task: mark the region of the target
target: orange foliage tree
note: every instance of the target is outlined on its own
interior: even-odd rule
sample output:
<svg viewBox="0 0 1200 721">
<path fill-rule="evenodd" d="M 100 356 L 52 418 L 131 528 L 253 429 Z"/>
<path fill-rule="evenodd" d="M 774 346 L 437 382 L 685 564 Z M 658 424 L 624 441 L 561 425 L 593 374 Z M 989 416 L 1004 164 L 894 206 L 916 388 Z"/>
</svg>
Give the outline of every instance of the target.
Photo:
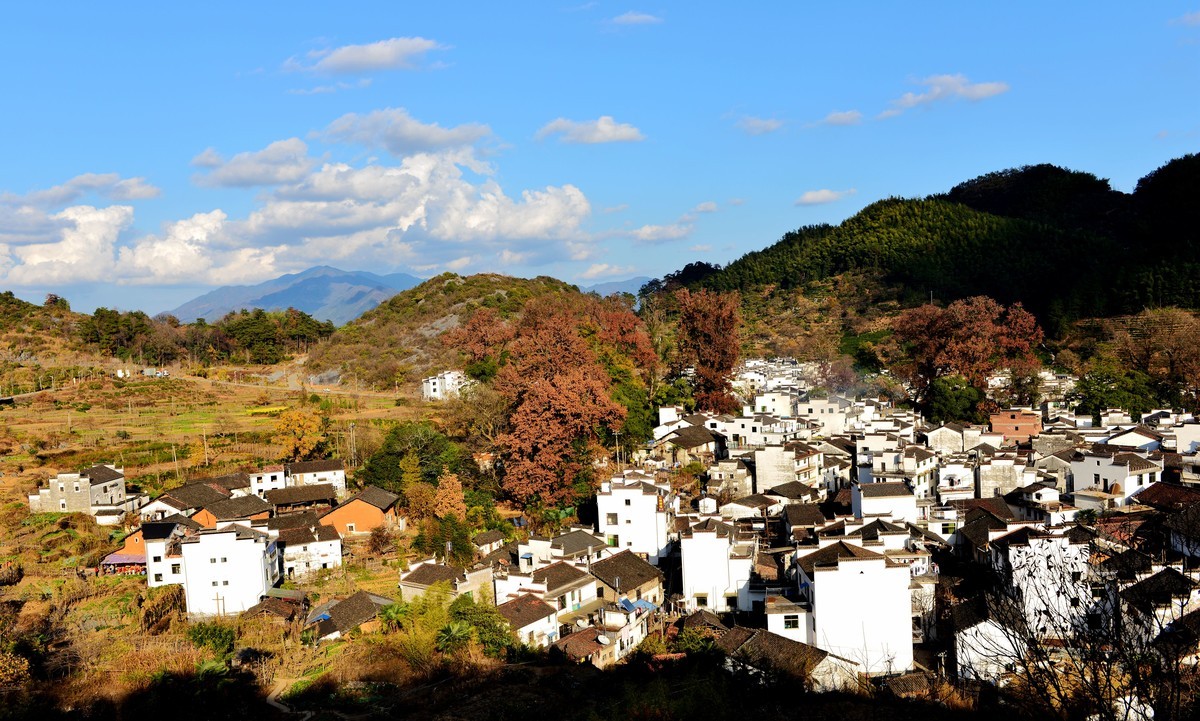
<svg viewBox="0 0 1200 721">
<path fill-rule="evenodd" d="M 951 375 L 962 376 L 975 389 L 986 392 L 988 376 L 1001 369 L 1011 370 L 1014 382 L 1035 375 L 1041 364 L 1033 350 L 1043 341 L 1044 335 L 1035 318 L 1018 303 L 1006 307 L 989 297 L 978 296 L 956 301 L 944 308 L 928 304 L 906 311 L 894 321 L 893 328 L 906 356 L 893 369 L 913 387 L 915 399 L 920 403 L 926 402 L 930 385 L 939 377 Z"/>
<path fill-rule="evenodd" d="M 737 412 L 739 405 L 731 391 L 731 375 L 740 355 L 740 299 L 737 293 L 715 293 L 703 288 L 695 293 L 685 288 L 677 291 L 675 295 L 679 310 L 677 340 L 680 363 L 693 366 L 695 373 L 693 380 L 694 394 L 698 409 L 721 413 Z"/>
</svg>

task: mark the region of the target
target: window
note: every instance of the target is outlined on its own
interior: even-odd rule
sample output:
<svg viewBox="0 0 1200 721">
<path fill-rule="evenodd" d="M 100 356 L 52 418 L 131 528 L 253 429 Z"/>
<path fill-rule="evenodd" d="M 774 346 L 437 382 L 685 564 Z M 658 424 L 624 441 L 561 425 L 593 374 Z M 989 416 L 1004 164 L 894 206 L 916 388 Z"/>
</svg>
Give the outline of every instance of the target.
<svg viewBox="0 0 1200 721">
<path fill-rule="evenodd" d="M 631 506 L 631 499 L 626 499 L 625 498 L 624 503 L 626 506 Z"/>
<path fill-rule="evenodd" d="M 218 560 L 214 557 L 209 559 L 211 564 L 215 564 L 217 561 Z"/>
<path fill-rule="evenodd" d="M 171 574 L 179 574 L 181 571 L 181 564 L 171 564 Z"/>
<path fill-rule="evenodd" d="M 632 546 L 632 542 L 631 541 L 627 541 L 626 545 L 627 547 L 631 547 Z"/>
<path fill-rule="evenodd" d="M 1093 480 L 1094 484 L 1099 484 L 1100 482 L 1100 474 L 1096 473 L 1098 474 L 1093 474 Z"/>
<path fill-rule="evenodd" d="M 618 524 L 618 514 L 614 513 L 606 514 L 606 521 L 607 525 L 614 525 Z"/>
<path fill-rule="evenodd" d="M 784 616 L 784 629 L 799 629 L 799 614 L 790 614 Z"/>
<path fill-rule="evenodd" d="M 225 557 L 221 557 L 221 563 L 227 563 L 227 558 Z"/>
<path fill-rule="evenodd" d="M 154 581 L 157 582 L 162 582 L 163 578 L 161 573 L 157 573 L 155 574 L 154 575 Z"/>
<path fill-rule="evenodd" d="M 152 562 L 158 563 L 162 561 L 162 557 L 160 556 L 153 556 L 152 560 L 154 561 Z"/>
<path fill-rule="evenodd" d="M 614 534 L 609 536 L 607 540 L 609 546 L 614 547 L 619 547 L 619 536 Z"/>
<path fill-rule="evenodd" d="M 630 524 L 632 523 L 631 519 L 626 519 L 625 522 L 626 524 Z"/>
<path fill-rule="evenodd" d="M 725 598 L 726 610 L 732 610 L 736 609 L 737 605 L 737 598 L 736 593 L 732 595 L 726 595 Z"/>
<path fill-rule="evenodd" d="M 354 523 L 346 523 L 346 533 L 356 533 L 356 528 Z"/>
<path fill-rule="evenodd" d="M 697 594 L 695 597 L 697 607 L 703 608 L 708 606 L 708 598 L 707 594 Z"/>
<path fill-rule="evenodd" d="M 230 583 L 226 580 L 221 582 L 223 586 L 228 586 L 229 584 Z"/>
<path fill-rule="evenodd" d="M 67 504 L 65 500 L 60 500 L 60 510 L 66 510 L 67 508 Z"/>
<path fill-rule="evenodd" d="M 213 587 L 217 587 L 218 586 L 218 582 L 214 580 L 214 581 L 210 582 Z"/>
</svg>

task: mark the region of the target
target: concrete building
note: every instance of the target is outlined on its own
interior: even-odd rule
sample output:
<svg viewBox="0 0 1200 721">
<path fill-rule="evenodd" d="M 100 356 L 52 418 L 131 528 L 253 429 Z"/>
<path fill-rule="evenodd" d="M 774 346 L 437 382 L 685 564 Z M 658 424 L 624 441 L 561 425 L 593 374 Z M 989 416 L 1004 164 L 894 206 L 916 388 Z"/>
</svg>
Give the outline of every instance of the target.
<svg viewBox="0 0 1200 721">
<path fill-rule="evenodd" d="M 28 500 L 31 512 L 78 512 L 93 516 L 100 525 L 117 525 L 126 513 L 137 512 L 148 499 L 142 494 L 127 495 L 123 470 L 111 465 L 97 465 L 76 473 L 61 473 L 47 482 L 47 486 L 28 496 Z"/>
<path fill-rule="evenodd" d="M 597 508 L 597 534 L 614 549 L 631 551 L 645 558 L 651 563 L 657 565 L 662 557 L 669 553 L 678 501 L 668 481 L 658 482 L 652 476 L 638 472 L 629 472 L 602 483 L 596 498 Z"/>
<path fill-rule="evenodd" d="M 224 527 L 201 530 L 181 540 L 179 545 L 183 561 L 184 585 L 188 614 L 194 617 L 236 615 L 257 604 L 268 591 L 280 582 L 281 559 L 277 543 L 267 533 L 235 524 Z"/>
</svg>

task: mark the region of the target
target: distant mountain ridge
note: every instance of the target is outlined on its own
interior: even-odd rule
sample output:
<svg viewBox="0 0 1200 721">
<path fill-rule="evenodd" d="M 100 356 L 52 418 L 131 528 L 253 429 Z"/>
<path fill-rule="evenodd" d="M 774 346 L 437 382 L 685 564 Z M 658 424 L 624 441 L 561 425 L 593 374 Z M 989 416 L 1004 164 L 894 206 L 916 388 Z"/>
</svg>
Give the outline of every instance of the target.
<svg viewBox="0 0 1200 721">
<path fill-rule="evenodd" d="M 602 297 L 606 297 L 613 294 L 624 293 L 628 293 L 636 296 L 639 292 L 640 288 L 652 279 L 644 276 L 640 276 L 624 280 L 604 282 L 589 286 L 580 286 L 580 290 L 585 293 L 590 293 L 594 292 Z"/>
<path fill-rule="evenodd" d="M 189 323 L 201 318 L 212 323 L 231 312 L 249 308 L 260 308 L 271 311 L 296 308 L 320 320 L 328 320 L 338 325 L 343 325 L 384 302 L 396 294 L 422 283 L 421 279 L 402 273 L 379 275 L 364 271 L 345 271 L 327 266 L 319 266 L 294 274 L 290 274 L 252 286 L 224 286 L 185 303 L 169 312 L 182 322 Z"/>
</svg>

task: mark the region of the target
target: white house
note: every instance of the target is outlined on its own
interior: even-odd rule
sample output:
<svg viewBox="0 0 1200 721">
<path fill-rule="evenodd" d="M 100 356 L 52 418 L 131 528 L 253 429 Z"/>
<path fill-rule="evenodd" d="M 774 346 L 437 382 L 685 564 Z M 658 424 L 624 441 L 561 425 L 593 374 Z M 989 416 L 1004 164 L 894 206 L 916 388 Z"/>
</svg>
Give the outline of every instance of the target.
<svg viewBox="0 0 1200 721">
<path fill-rule="evenodd" d="M 908 567 L 890 560 L 884 555 L 844 541 L 839 541 L 798 557 L 795 562 L 801 601 L 811 609 L 807 643 L 860 664 L 867 675 L 902 673 L 911 670 L 913 662 L 911 577 Z"/>
<path fill-rule="evenodd" d="M 289 486 L 305 486 L 321 484 L 331 484 L 339 497 L 346 493 L 346 480 L 345 469 L 343 461 L 334 459 L 289 463 L 284 467 Z"/>
<path fill-rule="evenodd" d="M 1087 542 L 1027 526 L 989 541 L 991 567 L 1006 583 L 1010 593 L 1018 602 L 1032 634 L 1040 638 L 1067 638 L 1083 624 L 1093 601 L 1087 576 L 1090 551 Z"/>
<path fill-rule="evenodd" d="M 241 613 L 258 603 L 266 593 L 280 581 L 280 554 L 276 542 L 266 533 L 235 524 L 220 528 L 203 529 L 179 542 L 183 560 L 184 584 L 188 614 L 192 616 L 221 616 Z"/>
<path fill-rule="evenodd" d="M 114 525 L 120 522 L 126 513 L 136 512 L 148 499 L 142 494 L 127 495 L 123 470 L 111 465 L 96 465 L 76 473 L 62 473 L 47 481 L 47 486 L 27 497 L 31 512 L 80 512 L 93 516 L 99 525 Z"/>
<path fill-rule="evenodd" d="M 754 451 L 755 467 L 755 488 L 758 493 L 766 492 L 777 486 L 792 482 L 800 482 L 815 488 L 824 487 L 822 455 L 821 449 L 799 441 L 795 441 L 784 444 L 768 445 Z"/>
<path fill-rule="evenodd" d="M 428 401 L 441 401 L 458 396 L 463 388 L 473 383 L 462 371 L 451 370 L 442 372 L 434 376 L 423 379 L 422 384 L 422 399 Z"/>
<path fill-rule="evenodd" d="M 705 608 L 719 612 L 736 609 L 750 612 L 753 606 L 750 590 L 750 580 L 758 549 L 757 538 L 740 536 L 734 526 L 714 518 L 708 518 L 693 525 L 680 535 L 683 603 L 689 611 Z"/>
<path fill-rule="evenodd" d="M 523 594 L 509 601 L 499 604 L 495 609 L 507 621 L 514 634 L 522 644 L 536 648 L 546 648 L 558 639 L 557 610 L 533 594 Z"/>
<path fill-rule="evenodd" d="M 596 498 L 597 508 L 597 534 L 616 550 L 630 550 L 657 565 L 661 557 L 669 553 L 678 502 L 667 481 L 659 482 L 650 475 L 638 472 L 626 472 L 625 476 L 618 476 L 602 483 Z"/>
<path fill-rule="evenodd" d="M 284 465 L 269 465 L 255 472 L 248 473 L 253 494 L 265 499 L 266 491 L 282 489 L 288 487 L 287 475 Z"/>
<path fill-rule="evenodd" d="M 979 598 L 960 603 L 951 609 L 950 618 L 954 638 L 951 650 L 953 655 L 951 668 L 959 679 L 980 681 L 997 684 L 1005 674 L 1013 672 L 1024 658 L 1026 649 L 1024 623 L 1018 608 L 1001 600 Z"/>
<path fill-rule="evenodd" d="M 852 509 L 856 518 L 875 516 L 884 516 L 896 522 L 916 522 L 919 518 L 916 497 L 904 482 L 880 482 L 863 484 L 857 483 L 851 484 L 851 495 Z"/>
<path fill-rule="evenodd" d="M 285 528 L 278 531 L 277 539 L 282 547 L 283 573 L 286 578 L 301 576 L 324 569 L 336 568 L 342 566 L 342 542 L 341 537 L 335 528 L 318 523 L 311 526 Z"/>
<path fill-rule="evenodd" d="M 202 528 L 199 524 L 178 516 L 171 520 L 144 522 L 141 527 L 146 552 L 147 568 L 147 584 L 149 588 L 174 584 L 183 584 L 185 580 L 181 547 L 181 540 Z"/>
<path fill-rule="evenodd" d="M 1099 451 L 1086 452 L 1072 456 L 1071 471 L 1073 482 L 1073 491 L 1094 490 L 1117 496 L 1118 505 L 1124 505 L 1130 497 L 1159 480 L 1163 467 L 1161 463 L 1136 452 L 1120 452 L 1109 454 Z"/>
</svg>

